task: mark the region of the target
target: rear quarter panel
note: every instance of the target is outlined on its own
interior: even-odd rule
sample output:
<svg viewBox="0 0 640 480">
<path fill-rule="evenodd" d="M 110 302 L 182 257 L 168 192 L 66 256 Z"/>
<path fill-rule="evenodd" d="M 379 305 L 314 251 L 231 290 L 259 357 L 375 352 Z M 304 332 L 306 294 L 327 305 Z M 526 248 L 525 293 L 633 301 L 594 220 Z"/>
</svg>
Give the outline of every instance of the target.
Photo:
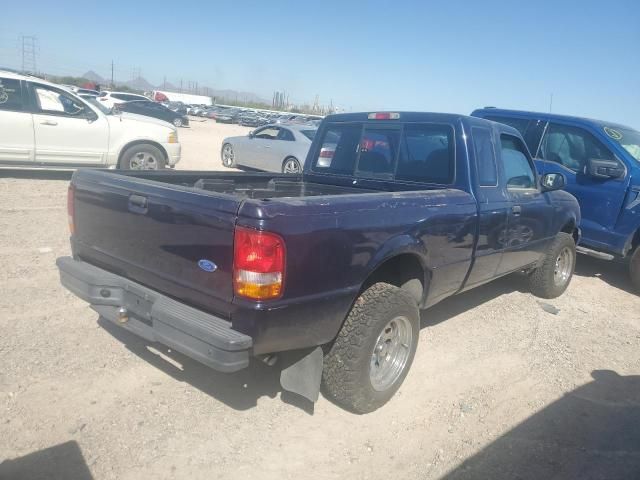
<svg viewBox="0 0 640 480">
<path fill-rule="evenodd" d="M 414 254 L 426 269 L 429 280 L 429 296 L 433 298 L 453 293 L 462 285 L 471 263 L 477 213 L 473 196 L 460 190 L 443 190 L 372 193 L 326 197 L 312 197 L 269 202 L 248 200 L 240 207 L 238 224 L 278 233 L 284 238 L 287 250 L 284 295 L 280 300 L 258 305 L 236 298 L 232 319 L 234 327 L 259 339 L 255 346 L 256 353 L 289 349 L 291 345 L 310 346 L 325 343 L 334 338 L 363 284 L 371 273 L 386 260 L 401 253 Z M 288 336 L 284 340 L 280 334 L 285 331 Z"/>
</svg>

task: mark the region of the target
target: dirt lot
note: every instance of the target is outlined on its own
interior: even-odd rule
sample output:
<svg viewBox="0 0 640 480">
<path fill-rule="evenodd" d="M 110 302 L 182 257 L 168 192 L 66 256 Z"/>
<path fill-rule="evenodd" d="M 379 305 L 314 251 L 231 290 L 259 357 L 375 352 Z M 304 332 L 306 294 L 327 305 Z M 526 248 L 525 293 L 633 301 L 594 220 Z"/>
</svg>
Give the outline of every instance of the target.
<svg viewBox="0 0 640 480">
<path fill-rule="evenodd" d="M 273 479 L 296 478 L 330 479 L 541 478 L 640 478 L 640 297 L 630 292 L 625 273 L 613 264 L 582 257 L 567 294 L 545 304 L 528 293 L 523 278 L 512 276 L 446 301 L 423 314 L 423 328 L 414 365 L 398 395 L 383 409 L 365 416 L 351 415 L 322 397 L 314 407 L 280 392 L 276 371 L 260 364 L 236 375 L 221 375 L 157 345 L 149 345 L 116 327 L 98 321 L 98 315 L 59 285 L 55 257 L 69 254 L 65 197 L 69 175 L 0 172 L 0 403 L 0 461 L 0 478 L 123 479 Z M 205 122 L 180 131 L 185 157 L 179 168 L 218 169 L 221 137 L 248 129 Z M 549 304 L 560 310 L 552 314 Z"/>
</svg>

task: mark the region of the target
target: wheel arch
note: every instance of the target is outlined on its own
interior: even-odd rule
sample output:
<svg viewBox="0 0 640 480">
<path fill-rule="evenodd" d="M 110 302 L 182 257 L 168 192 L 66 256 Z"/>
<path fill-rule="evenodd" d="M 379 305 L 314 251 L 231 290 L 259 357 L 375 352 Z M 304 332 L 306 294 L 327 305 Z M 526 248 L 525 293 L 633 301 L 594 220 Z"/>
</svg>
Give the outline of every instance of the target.
<svg viewBox="0 0 640 480">
<path fill-rule="evenodd" d="M 408 291 L 414 298 L 419 306 L 425 304 L 431 277 L 431 272 L 426 266 L 424 260 L 415 252 L 407 250 L 402 251 L 390 256 L 385 257 L 372 268 L 362 284 L 359 294 L 374 284 L 380 282 L 388 283 Z"/>
<path fill-rule="evenodd" d="M 117 165 L 119 169 L 120 167 L 122 158 L 125 152 L 130 148 L 137 145 L 141 145 L 146 144 L 151 145 L 160 150 L 164 156 L 165 162 L 168 162 L 168 154 L 164 147 L 159 143 L 155 141 L 146 139 L 139 139 L 126 143 L 119 151 Z"/>
</svg>

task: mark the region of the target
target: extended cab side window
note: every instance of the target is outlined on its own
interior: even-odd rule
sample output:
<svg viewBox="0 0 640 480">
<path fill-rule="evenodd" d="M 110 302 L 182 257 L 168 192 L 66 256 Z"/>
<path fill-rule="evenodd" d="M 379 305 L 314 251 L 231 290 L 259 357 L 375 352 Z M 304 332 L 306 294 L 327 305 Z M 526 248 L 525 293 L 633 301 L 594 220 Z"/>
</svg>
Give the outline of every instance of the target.
<svg viewBox="0 0 640 480">
<path fill-rule="evenodd" d="M 440 184 L 449 184 L 453 182 L 455 166 L 455 161 L 453 134 L 453 130 L 449 125 L 433 124 L 406 124 L 404 128 L 404 149 L 399 158 L 395 178 L 401 180 Z"/>
<path fill-rule="evenodd" d="M 550 123 L 542 143 L 541 151 L 543 159 L 557 163 L 575 172 L 583 171 L 585 165 L 588 159 L 599 159 L 614 160 L 613 154 L 597 139 L 592 134 L 581 128 L 564 125 L 560 124 Z"/>
<path fill-rule="evenodd" d="M 472 133 L 478 173 L 478 181 L 480 186 L 497 186 L 497 173 L 495 161 L 495 152 L 493 144 L 492 134 L 489 129 L 477 127 L 472 127 Z"/>
<path fill-rule="evenodd" d="M 11 111 L 18 112 L 23 111 L 23 104 L 20 81 L 15 79 L 0 78 L 0 111 Z"/>
<path fill-rule="evenodd" d="M 525 189 L 536 188 L 535 181 L 535 174 L 526 148 L 520 139 L 514 136 L 506 134 L 500 135 L 501 151 L 501 159 L 506 181 L 507 189 Z"/>
<path fill-rule="evenodd" d="M 41 113 L 72 117 L 81 115 L 85 110 L 84 105 L 79 101 L 70 95 L 56 89 L 53 89 L 47 86 L 34 84 L 33 87 L 38 109 Z"/>
</svg>

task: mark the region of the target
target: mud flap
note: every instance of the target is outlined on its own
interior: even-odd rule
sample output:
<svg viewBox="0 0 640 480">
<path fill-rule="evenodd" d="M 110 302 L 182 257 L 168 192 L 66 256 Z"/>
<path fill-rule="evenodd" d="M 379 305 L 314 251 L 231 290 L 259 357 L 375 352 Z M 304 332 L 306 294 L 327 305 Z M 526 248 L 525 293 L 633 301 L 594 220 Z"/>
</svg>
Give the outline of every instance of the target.
<svg viewBox="0 0 640 480">
<path fill-rule="evenodd" d="M 309 352 L 308 350 L 301 352 L 291 353 L 287 359 L 287 366 L 281 370 L 280 381 L 281 385 L 284 390 L 300 395 L 312 402 L 318 401 L 323 365 L 323 352 L 321 348 L 317 347 Z"/>
</svg>

